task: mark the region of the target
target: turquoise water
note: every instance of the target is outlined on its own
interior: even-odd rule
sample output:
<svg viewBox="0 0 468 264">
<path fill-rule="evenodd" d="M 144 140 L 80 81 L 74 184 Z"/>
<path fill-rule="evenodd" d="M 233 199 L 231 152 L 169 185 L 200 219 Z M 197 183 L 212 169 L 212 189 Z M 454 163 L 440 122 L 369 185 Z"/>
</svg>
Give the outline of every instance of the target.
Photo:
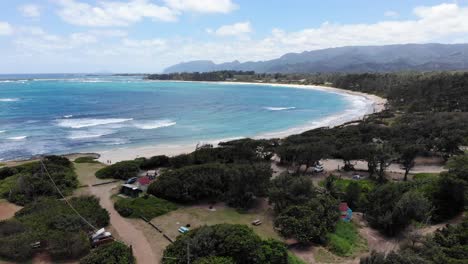
<svg viewBox="0 0 468 264">
<path fill-rule="evenodd" d="M 160 144 L 181 144 L 242 137 L 253 137 L 274 131 L 282 131 L 303 125 L 311 121 L 319 121 L 338 114 L 354 106 L 349 97 L 333 93 L 311 90 L 267 86 L 232 84 L 165 82 L 145 81 L 138 77 L 86 76 L 31 76 L 3 76 L 0 80 L 0 160 L 24 158 L 39 154 L 62 153 L 103 150 L 119 147 L 145 146 Z"/>
</svg>

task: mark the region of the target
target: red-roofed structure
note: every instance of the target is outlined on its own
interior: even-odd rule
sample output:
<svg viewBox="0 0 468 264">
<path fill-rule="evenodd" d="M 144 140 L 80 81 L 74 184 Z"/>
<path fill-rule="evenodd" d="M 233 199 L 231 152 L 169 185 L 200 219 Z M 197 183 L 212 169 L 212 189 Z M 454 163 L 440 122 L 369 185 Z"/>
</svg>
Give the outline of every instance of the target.
<svg viewBox="0 0 468 264">
<path fill-rule="evenodd" d="M 341 214 L 341 219 L 344 221 L 349 222 L 351 220 L 352 216 L 352 212 L 351 208 L 349 208 L 348 204 L 345 202 L 341 202 L 339 206 L 339 210 Z"/>
<path fill-rule="evenodd" d="M 143 177 L 138 178 L 137 182 L 141 185 L 149 185 L 151 183 L 151 179 L 147 176 Z"/>
</svg>

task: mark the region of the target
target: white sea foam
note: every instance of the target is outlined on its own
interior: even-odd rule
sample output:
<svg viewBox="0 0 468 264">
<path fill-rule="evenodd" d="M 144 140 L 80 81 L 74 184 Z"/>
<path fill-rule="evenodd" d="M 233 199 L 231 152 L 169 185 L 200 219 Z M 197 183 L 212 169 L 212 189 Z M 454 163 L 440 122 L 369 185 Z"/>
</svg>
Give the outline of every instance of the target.
<svg viewBox="0 0 468 264">
<path fill-rule="evenodd" d="M 0 130 L 0 134 L 5 133 L 7 131 L 3 130 Z"/>
<path fill-rule="evenodd" d="M 57 125 L 61 127 L 72 128 L 77 129 L 81 128 L 98 126 L 112 124 L 122 123 L 127 122 L 133 120 L 132 118 L 111 118 L 101 119 L 85 118 L 81 118 L 79 119 L 61 119 L 57 120 Z"/>
<path fill-rule="evenodd" d="M 19 98 L 0 98 L 0 102 L 14 102 L 19 101 Z"/>
<path fill-rule="evenodd" d="M 276 111 L 291 110 L 296 109 L 296 107 L 264 107 L 264 109 L 272 111 Z"/>
<path fill-rule="evenodd" d="M 20 140 L 24 140 L 28 137 L 26 136 L 17 136 L 15 137 L 10 137 L 7 139 L 12 140 L 19 141 Z"/>
<path fill-rule="evenodd" d="M 70 133 L 70 136 L 68 136 L 68 139 L 76 140 L 83 139 L 98 138 L 102 136 L 106 135 L 106 133 L 101 133 L 85 131 L 74 131 Z"/>
<path fill-rule="evenodd" d="M 64 115 L 63 118 L 68 118 L 66 119 L 73 117 L 73 115 Z"/>
<path fill-rule="evenodd" d="M 156 129 L 160 128 L 173 126 L 177 123 L 171 120 L 166 119 L 164 120 L 144 121 L 135 122 L 134 125 L 136 127 L 140 129 L 148 130 L 152 129 Z"/>
</svg>

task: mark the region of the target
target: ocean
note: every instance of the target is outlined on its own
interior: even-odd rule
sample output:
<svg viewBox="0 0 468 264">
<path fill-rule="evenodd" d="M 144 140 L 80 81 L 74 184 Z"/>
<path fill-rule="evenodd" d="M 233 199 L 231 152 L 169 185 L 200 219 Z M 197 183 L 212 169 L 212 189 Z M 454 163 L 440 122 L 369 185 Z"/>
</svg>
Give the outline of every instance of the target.
<svg viewBox="0 0 468 264">
<path fill-rule="evenodd" d="M 0 75 L 0 160 L 24 159 L 39 154 L 59 154 L 81 152 L 91 152 L 125 147 L 138 147 L 165 144 L 190 144 L 246 137 L 273 137 L 287 131 L 293 132 L 297 129 L 316 127 L 335 121 L 361 115 L 369 108 L 369 103 L 360 97 L 323 91 L 264 85 L 149 81 L 144 80 L 140 77 L 96 76 L 72 74 L 64 75 Z"/>
</svg>

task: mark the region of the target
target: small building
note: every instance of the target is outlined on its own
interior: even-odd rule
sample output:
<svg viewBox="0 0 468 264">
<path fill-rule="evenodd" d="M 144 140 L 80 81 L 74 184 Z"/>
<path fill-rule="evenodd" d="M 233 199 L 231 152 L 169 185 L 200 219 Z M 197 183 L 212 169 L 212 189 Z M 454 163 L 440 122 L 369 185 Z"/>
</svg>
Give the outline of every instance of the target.
<svg viewBox="0 0 468 264">
<path fill-rule="evenodd" d="M 341 219 L 346 222 L 347 222 L 351 221 L 352 217 L 352 213 L 353 213 L 351 208 L 349 208 L 348 204 L 345 202 L 341 202 L 339 206 L 339 210 L 341 214 Z"/>
<path fill-rule="evenodd" d="M 151 176 L 146 176 L 138 178 L 137 183 L 137 187 L 141 190 L 145 192 L 147 191 L 148 187 L 152 181 L 153 180 L 149 177 Z"/>
<path fill-rule="evenodd" d="M 131 184 L 122 184 L 121 190 L 120 191 L 121 193 L 126 195 L 130 197 L 138 197 L 139 195 L 142 191 L 138 186 Z"/>
<path fill-rule="evenodd" d="M 149 170 L 146 172 L 146 176 L 150 178 L 151 179 L 155 179 L 157 175 L 157 171 L 155 170 Z"/>
</svg>

